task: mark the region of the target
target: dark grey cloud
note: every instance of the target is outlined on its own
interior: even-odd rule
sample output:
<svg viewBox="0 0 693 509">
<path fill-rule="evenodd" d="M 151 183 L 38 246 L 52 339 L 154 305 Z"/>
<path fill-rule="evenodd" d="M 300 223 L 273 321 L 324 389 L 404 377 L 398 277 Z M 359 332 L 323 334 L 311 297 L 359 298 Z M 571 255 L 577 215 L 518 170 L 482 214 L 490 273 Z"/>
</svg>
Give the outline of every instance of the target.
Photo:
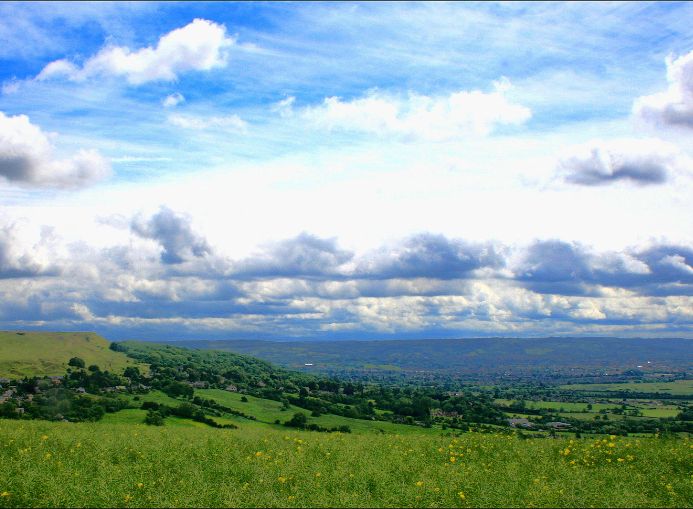
<svg viewBox="0 0 693 509">
<path fill-rule="evenodd" d="M 527 249 L 519 264 L 514 267 L 514 278 L 535 292 L 565 295 L 598 295 L 599 291 L 595 287 L 600 286 L 629 289 L 643 295 L 657 296 L 674 295 L 693 295 L 693 249 L 683 246 L 661 245 L 639 250 L 632 250 L 621 253 L 594 253 L 582 245 L 555 240 L 535 242 Z"/>
<path fill-rule="evenodd" d="M 625 181 L 640 185 L 653 185 L 665 183 L 672 174 L 674 161 L 670 153 L 653 150 L 649 152 L 638 150 L 629 151 L 629 147 L 609 147 L 602 145 L 593 147 L 589 152 L 571 156 L 561 159 L 558 164 L 557 171 L 564 176 L 566 182 L 577 185 L 594 186 L 605 185 L 620 181 Z"/>
<path fill-rule="evenodd" d="M 422 278 L 451 279 L 469 277 L 472 271 L 483 268 L 501 268 L 504 264 L 504 260 L 497 247 L 490 244 L 475 244 L 460 240 L 451 240 L 442 235 L 424 233 L 409 237 L 396 246 L 383 248 L 359 261 L 356 272 L 357 276 L 374 279 L 409 278 L 424 277 Z"/>
<path fill-rule="evenodd" d="M 335 239 L 322 239 L 313 235 L 303 232 L 296 237 L 268 245 L 263 252 L 234 264 L 233 275 L 237 277 L 324 277 L 330 275 L 336 275 L 339 267 L 353 259 L 353 253 L 339 248 Z"/>
<path fill-rule="evenodd" d="M 132 231 L 141 237 L 154 240 L 160 244 L 163 249 L 160 257 L 163 264 L 178 264 L 193 258 L 199 258 L 212 253 L 211 248 L 205 239 L 191 230 L 190 218 L 176 213 L 164 205 L 158 212 L 148 219 L 138 216 L 133 219 L 130 226 Z"/>
<path fill-rule="evenodd" d="M 593 272 L 589 265 L 587 253 L 578 245 L 557 240 L 537 241 L 529 246 L 521 262 L 514 270 L 515 279 L 526 284 L 529 288 L 540 293 L 551 293 L 573 295 L 583 295 L 589 291 L 584 284 L 593 280 Z"/>
</svg>

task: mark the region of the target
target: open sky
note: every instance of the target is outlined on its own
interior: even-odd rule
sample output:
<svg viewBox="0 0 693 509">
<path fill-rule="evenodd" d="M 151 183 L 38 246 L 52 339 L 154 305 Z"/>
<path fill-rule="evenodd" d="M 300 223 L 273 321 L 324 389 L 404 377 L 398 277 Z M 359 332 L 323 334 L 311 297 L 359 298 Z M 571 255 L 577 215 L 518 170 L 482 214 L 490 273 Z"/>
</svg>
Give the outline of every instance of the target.
<svg viewBox="0 0 693 509">
<path fill-rule="evenodd" d="M 608 335 L 693 337 L 693 2 L 621 3 L 22 3 L 2 2 L 0 14 L 0 329 L 96 330 L 112 339 L 241 338 L 422 338 L 482 336 Z"/>
</svg>

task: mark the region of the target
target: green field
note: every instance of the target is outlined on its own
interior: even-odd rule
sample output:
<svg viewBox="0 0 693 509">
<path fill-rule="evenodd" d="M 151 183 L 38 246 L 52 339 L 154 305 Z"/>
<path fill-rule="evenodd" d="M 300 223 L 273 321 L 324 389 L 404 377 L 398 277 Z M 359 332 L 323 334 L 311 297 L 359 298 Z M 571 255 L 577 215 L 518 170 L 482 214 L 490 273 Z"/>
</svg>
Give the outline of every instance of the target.
<svg viewBox="0 0 693 509">
<path fill-rule="evenodd" d="M 548 401 L 525 401 L 526 408 L 533 409 L 552 409 L 557 410 L 564 409 L 565 412 L 588 412 L 587 407 L 587 403 L 568 402 Z M 598 412 L 601 410 L 610 410 L 620 408 L 621 404 L 614 404 L 592 403 L 592 412 Z M 500 399 L 496 399 L 495 402 L 506 406 L 512 404 L 516 400 Z"/>
<path fill-rule="evenodd" d="M 623 391 L 646 392 L 652 393 L 657 392 L 666 393 L 674 395 L 693 395 L 693 380 L 678 380 L 671 382 L 654 382 L 632 383 L 591 384 L 571 384 L 559 386 L 562 390 L 583 391 Z"/>
<path fill-rule="evenodd" d="M 0 420 L 0 464 L 4 465 L 0 483 L 0 506 L 188 507 L 417 507 L 690 507 L 693 497 L 691 449 L 690 440 L 616 438 L 599 440 L 538 439 L 522 440 L 511 435 L 465 433 L 457 439 L 449 436 L 354 435 L 300 432 L 251 426 L 239 431 L 167 426 L 160 428 L 128 424 L 88 423 L 60 423 Z"/>
<path fill-rule="evenodd" d="M 148 368 L 144 365 L 126 357 L 123 353 L 110 350 L 108 341 L 94 333 L 86 332 L 32 332 L 0 331 L 0 377 L 14 378 L 28 376 L 64 375 L 69 359 L 76 356 L 82 358 L 87 365 L 97 364 L 103 371 L 120 372 L 127 366 L 138 366 L 140 371 L 147 372 Z"/>
</svg>

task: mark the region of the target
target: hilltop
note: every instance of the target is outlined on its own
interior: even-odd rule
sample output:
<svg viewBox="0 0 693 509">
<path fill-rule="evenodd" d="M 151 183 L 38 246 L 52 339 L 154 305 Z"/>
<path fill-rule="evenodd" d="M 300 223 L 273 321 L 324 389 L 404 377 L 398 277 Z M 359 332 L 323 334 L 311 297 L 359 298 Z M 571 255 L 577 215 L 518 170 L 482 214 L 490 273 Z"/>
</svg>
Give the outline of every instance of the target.
<svg viewBox="0 0 693 509">
<path fill-rule="evenodd" d="M 121 353 L 109 349 L 110 341 L 92 332 L 48 332 L 0 331 L 0 377 L 14 378 L 28 376 L 55 376 L 64 374 L 70 358 L 81 357 L 87 365 L 97 364 L 101 369 L 119 373 L 129 366 L 136 366 L 145 371 L 147 367 Z"/>
</svg>

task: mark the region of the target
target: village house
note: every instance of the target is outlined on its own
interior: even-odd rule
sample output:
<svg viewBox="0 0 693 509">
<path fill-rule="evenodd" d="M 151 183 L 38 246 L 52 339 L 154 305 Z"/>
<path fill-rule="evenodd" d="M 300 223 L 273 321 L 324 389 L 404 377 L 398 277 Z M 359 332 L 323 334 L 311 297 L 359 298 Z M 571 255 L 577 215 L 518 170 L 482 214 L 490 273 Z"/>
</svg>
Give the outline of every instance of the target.
<svg viewBox="0 0 693 509">
<path fill-rule="evenodd" d="M 567 428 L 572 427 L 572 425 L 568 423 L 562 422 L 548 422 L 550 423 L 546 423 L 546 426 L 556 429 L 563 429 Z"/>
</svg>

